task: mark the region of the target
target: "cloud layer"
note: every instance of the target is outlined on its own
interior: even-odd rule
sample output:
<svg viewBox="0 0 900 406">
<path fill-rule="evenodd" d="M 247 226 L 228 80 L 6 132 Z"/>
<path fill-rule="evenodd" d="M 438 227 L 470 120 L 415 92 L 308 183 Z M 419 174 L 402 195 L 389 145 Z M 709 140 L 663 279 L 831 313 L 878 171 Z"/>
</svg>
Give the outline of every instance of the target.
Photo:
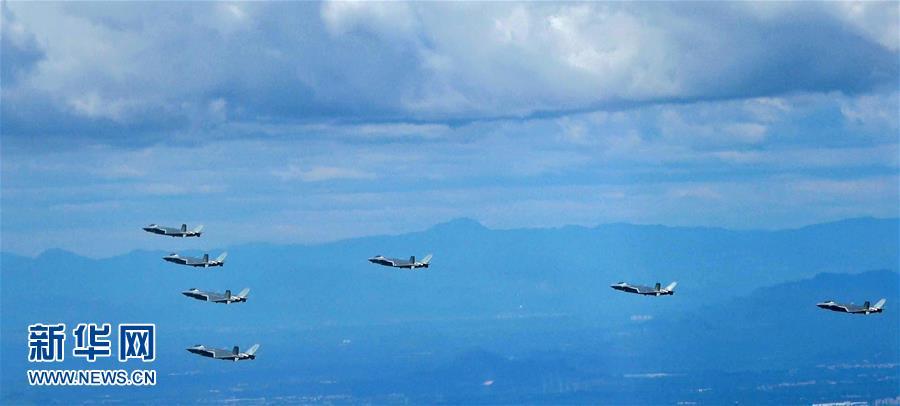
<svg viewBox="0 0 900 406">
<path fill-rule="evenodd" d="M 897 6 L 893 3 L 819 4 L 535 4 L 472 4 L 332 2 L 251 4 L 243 3 L 168 4 L 149 10 L 130 4 L 4 4 L 4 131 L 5 135 L 62 133 L 116 137 L 118 132 L 180 133 L 203 132 L 225 122 L 298 120 L 455 122 L 495 118 L 566 114 L 578 111 L 618 109 L 647 104 L 775 96 L 799 92 L 838 92 L 853 94 L 898 86 Z"/>
<path fill-rule="evenodd" d="M 165 3 L 149 9 L 134 3 L 2 3 L 2 230 L 23 238 L 3 238 L 2 249 L 26 254 L 58 246 L 100 256 L 155 244 L 127 230 L 152 222 L 201 222 L 221 228 L 203 243 L 224 245 L 246 241 L 306 242 L 417 229 L 454 217 L 469 216 L 495 227 L 552 226 L 622 221 L 749 228 L 792 226 L 859 215 L 898 215 L 898 76 L 898 5 L 894 3 L 460 3 Z M 80 233 L 100 236 L 96 239 L 77 238 Z"/>
</svg>

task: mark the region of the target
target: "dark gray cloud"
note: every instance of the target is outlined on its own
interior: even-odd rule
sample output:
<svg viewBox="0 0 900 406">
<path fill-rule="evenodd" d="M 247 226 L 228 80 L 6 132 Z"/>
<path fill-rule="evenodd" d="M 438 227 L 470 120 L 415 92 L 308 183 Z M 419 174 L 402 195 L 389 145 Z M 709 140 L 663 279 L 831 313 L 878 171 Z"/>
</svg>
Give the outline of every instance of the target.
<svg viewBox="0 0 900 406">
<path fill-rule="evenodd" d="M 3 2 L 0 6 L 0 80 L 4 87 L 15 86 L 19 78 L 29 73 L 39 60 L 43 59 L 45 55 L 35 39 L 15 17 L 8 7 L 7 2 Z"/>
<path fill-rule="evenodd" d="M 879 14 L 898 14 L 891 4 L 866 4 L 867 12 L 845 13 L 841 4 L 760 5 L 756 4 L 584 4 L 282 3 L 202 3 L 158 5 L 148 10 L 141 4 L 83 3 L 79 5 L 4 3 L 4 15 L 20 33 L 4 36 L 4 58 L 16 62 L 4 63 L 3 128 L 4 136 L 41 136 L 51 134 L 137 144 L 195 136 L 203 138 L 220 136 L 223 122 L 298 123 L 432 122 L 453 124 L 516 117 L 556 117 L 586 111 L 626 109 L 644 105 L 774 96 L 803 92 L 835 92 L 854 94 L 898 86 L 898 42 L 889 38 L 897 24 L 876 19 Z"/>
</svg>

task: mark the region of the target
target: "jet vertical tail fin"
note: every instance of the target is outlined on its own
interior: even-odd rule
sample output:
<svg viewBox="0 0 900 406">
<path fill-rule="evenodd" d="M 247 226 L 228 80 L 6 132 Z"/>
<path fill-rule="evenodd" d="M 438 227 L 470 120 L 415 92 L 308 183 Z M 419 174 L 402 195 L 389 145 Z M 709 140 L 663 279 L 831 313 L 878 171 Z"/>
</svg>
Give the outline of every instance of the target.
<svg viewBox="0 0 900 406">
<path fill-rule="evenodd" d="M 204 262 L 209 262 L 209 254 L 207 253 L 208 254 L 204 254 L 203 259 Z"/>
<path fill-rule="evenodd" d="M 871 308 L 870 303 L 869 301 L 865 301 L 863 305 L 864 310 L 865 309 L 869 309 Z"/>
<path fill-rule="evenodd" d="M 669 291 L 673 291 L 677 285 L 677 282 L 673 282 L 666 286 L 665 290 Z"/>
<path fill-rule="evenodd" d="M 886 302 L 886 299 L 882 298 L 877 302 L 876 303 L 873 307 L 875 309 L 881 310 Z"/>
<path fill-rule="evenodd" d="M 230 299 L 232 296 L 231 290 L 227 290 L 226 289 L 225 294 L 226 299 Z"/>
<path fill-rule="evenodd" d="M 239 348 L 238 346 L 234 346 L 233 349 L 232 353 L 235 355 L 238 355 L 240 353 Z"/>
<path fill-rule="evenodd" d="M 657 282 L 654 287 L 655 287 L 655 291 L 657 291 L 657 292 L 661 290 L 661 283 Z"/>
<path fill-rule="evenodd" d="M 246 352 L 246 354 L 252 356 L 256 353 L 260 346 L 259 344 L 255 344 L 249 348 Z"/>
<path fill-rule="evenodd" d="M 241 298 L 245 298 L 249 295 L 250 289 L 251 288 L 246 288 L 242 290 L 237 296 Z"/>
<path fill-rule="evenodd" d="M 430 263 L 430 259 L 431 260 L 433 255 L 429 253 L 429 254 L 424 257 L 421 262 L 426 265 Z"/>
<path fill-rule="evenodd" d="M 217 262 L 223 263 L 224 261 L 227 256 L 227 252 L 223 252 L 223 253 L 219 255 L 216 259 Z"/>
<path fill-rule="evenodd" d="M 182 224 L 181 227 L 181 232 L 186 232 L 187 230 L 187 226 L 186 224 Z"/>
<path fill-rule="evenodd" d="M 411 256 L 409 259 L 410 264 L 415 264 L 416 262 L 416 258 L 415 256 Z"/>
</svg>

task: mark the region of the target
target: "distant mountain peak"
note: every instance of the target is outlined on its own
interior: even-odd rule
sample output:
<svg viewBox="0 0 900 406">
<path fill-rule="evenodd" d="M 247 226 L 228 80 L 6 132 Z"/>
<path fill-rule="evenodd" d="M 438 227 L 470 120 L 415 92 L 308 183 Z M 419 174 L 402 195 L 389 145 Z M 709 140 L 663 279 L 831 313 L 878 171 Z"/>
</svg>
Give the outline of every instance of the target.
<svg viewBox="0 0 900 406">
<path fill-rule="evenodd" d="M 63 259 L 82 258 L 82 257 L 72 252 L 68 251 L 64 249 L 56 248 L 52 248 L 46 250 L 39 254 L 37 258 L 46 259 Z"/>
<path fill-rule="evenodd" d="M 859 217 L 855 217 L 810 224 L 799 228 L 801 229 L 806 228 L 823 227 L 846 226 L 850 225 L 857 226 L 868 226 L 881 224 L 884 225 L 891 225 L 900 221 L 900 218 L 885 218 L 869 216 L 863 216 Z"/>
<path fill-rule="evenodd" d="M 457 218 L 446 222 L 437 224 L 430 228 L 431 231 L 441 231 L 464 232 L 482 231 L 487 229 L 479 221 L 469 218 Z"/>
</svg>

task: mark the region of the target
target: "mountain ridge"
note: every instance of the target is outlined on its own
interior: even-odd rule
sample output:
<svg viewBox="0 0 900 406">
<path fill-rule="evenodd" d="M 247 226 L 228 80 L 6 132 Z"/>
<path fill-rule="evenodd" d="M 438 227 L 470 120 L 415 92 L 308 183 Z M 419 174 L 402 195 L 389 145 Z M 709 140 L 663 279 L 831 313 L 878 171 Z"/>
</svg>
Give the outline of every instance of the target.
<svg viewBox="0 0 900 406">
<path fill-rule="evenodd" d="M 249 242 L 229 245 L 211 250 L 218 251 L 247 246 L 290 247 L 318 247 L 357 241 L 420 235 L 439 232 L 508 232 L 541 231 L 545 232 L 570 230 L 585 231 L 610 231 L 623 229 L 653 231 L 658 230 L 699 232 L 697 231 L 720 232 L 735 235 L 747 233 L 780 233 L 805 232 L 844 226 L 893 226 L 900 234 L 900 217 L 883 218 L 868 216 L 861 216 L 780 229 L 735 229 L 713 226 L 676 226 L 661 224 L 642 224 L 623 222 L 602 223 L 594 226 L 566 225 L 555 227 L 545 227 L 496 229 L 490 228 L 471 218 L 461 217 L 435 224 L 423 230 L 399 233 L 357 237 L 318 243 L 309 243 Z M 92 258 L 61 248 L 50 248 L 34 256 L 21 255 L 0 250 L 0 255 L 14 257 L 35 259 L 48 255 L 70 255 L 95 260 L 100 260 L 131 255 L 136 253 L 149 252 L 156 253 L 165 251 L 139 248 L 120 254 L 107 257 Z"/>
</svg>

